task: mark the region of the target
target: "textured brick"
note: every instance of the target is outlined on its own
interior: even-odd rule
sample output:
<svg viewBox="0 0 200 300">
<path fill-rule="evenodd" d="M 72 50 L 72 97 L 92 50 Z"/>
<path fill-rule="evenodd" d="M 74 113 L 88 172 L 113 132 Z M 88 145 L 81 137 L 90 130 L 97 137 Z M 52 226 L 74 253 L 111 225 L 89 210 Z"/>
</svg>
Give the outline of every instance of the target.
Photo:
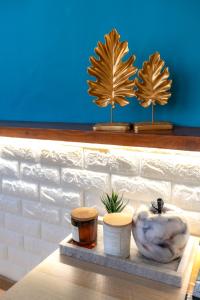
<svg viewBox="0 0 200 300">
<path fill-rule="evenodd" d="M 38 255 L 44 257 L 48 256 L 50 254 L 58 248 L 58 244 L 56 243 L 52 243 L 39 239 L 38 239 L 31 237 L 25 236 L 24 239 L 24 247 L 25 251 L 27 251 Z"/>
<path fill-rule="evenodd" d="M 199 212 L 185 211 L 184 210 L 184 215 L 188 223 L 189 227 L 190 234 L 191 234 L 195 235 L 200 236 L 200 214 Z"/>
<path fill-rule="evenodd" d="M 67 229 L 67 225 L 66 227 L 62 227 L 46 223 L 42 223 L 42 239 L 52 243 L 57 243 L 57 244 L 67 236 L 70 232 L 69 227 Z"/>
<path fill-rule="evenodd" d="M 141 176 L 149 178 L 154 178 L 160 180 L 171 180 L 174 176 L 175 164 L 174 159 L 174 155 L 157 154 L 151 153 L 147 153 L 149 154 L 142 154 L 141 165 Z"/>
<path fill-rule="evenodd" d="M 31 144 L 25 140 L 19 140 L 17 143 L 16 140 L 11 139 L 11 140 L 10 144 L 8 144 L 2 145 L 1 150 L 1 154 L 2 158 L 23 161 L 37 162 L 39 159 L 39 155 L 40 155 L 37 144 L 34 145 L 32 142 Z M 23 146 L 21 145 L 25 143 L 28 146 Z M 29 143 L 29 147 L 28 145 Z"/>
<path fill-rule="evenodd" d="M 197 184 L 198 185 L 200 181 L 200 158 L 189 156 L 181 156 L 177 158 L 179 159 L 174 158 L 175 164 L 174 181 L 176 181 L 182 183 L 184 182 L 185 183 Z"/>
<path fill-rule="evenodd" d="M 0 214 L 0 226 L 3 226 L 5 222 L 5 213 L 1 211 Z"/>
<path fill-rule="evenodd" d="M 138 175 L 139 171 L 139 158 L 136 154 L 135 152 L 115 149 L 115 150 L 102 149 L 96 150 L 91 150 L 85 149 L 84 152 L 84 164 L 86 169 L 94 170 L 97 171 L 110 172 L 119 174 L 123 174 Z"/>
<path fill-rule="evenodd" d="M 139 171 L 140 163 L 139 155 L 135 152 L 134 151 L 118 150 L 112 150 L 110 151 L 111 157 L 110 161 L 111 171 L 112 173 L 119 174 L 130 175 L 134 176 L 135 175 L 139 175 Z"/>
<path fill-rule="evenodd" d="M 61 212 L 61 226 L 62 224 L 69 234 L 71 231 L 71 210 L 66 209 L 62 209 Z"/>
<path fill-rule="evenodd" d="M 21 180 L 15 181 L 17 180 L 3 180 L 2 183 L 2 189 L 3 193 L 10 195 L 31 199 L 38 199 L 39 197 L 38 191 L 38 187 L 36 184 L 27 182 Z"/>
<path fill-rule="evenodd" d="M 101 201 L 101 198 L 103 194 L 102 192 L 88 191 L 85 192 L 84 202 L 84 206 L 91 207 L 95 207 L 100 215 L 104 215 L 106 212 L 104 206 Z"/>
<path fill-rule="evenodd" d="M 6 229 L 4 228 L 0 228 L 0 241 L 4 244 L 9 245 L 13 247 L 23 247 L 23 235 L 17 233 Z"/>
<path fill-rule="evenodd" d="M 94 189 L 106 191 L 109 191 L 110 186 L 108 185 L 110 184 L 109 180 L 109 176 L 108 174 L 93 172 L 91 171 L 79 170 L 64 168 L 61 175 L 63 183 L 65 183 L 71 186 L 75 186 L 79 188 L 88 189 Z"/>
<path fill-rule="evenodd" d="M 0 195 L 0 208 L 2 211 L 14 213 L 19 213 L 21 209 L 21 202 L 19 198 L 12 197 L 7 195 Z"/>
<path fill-rule="evenodd" d="M 159 154 L 153 154 L 143 155 L 143 159 L 141 161 L 141 176 L 150 178 L 154 178 L 160 180 L 168 180 L 176 182 L 185 183 L 198 184 L 200 180 L 200 158 L 196 156 L 175 154 L 169 154 L 171 155 Z"/>
<path fill-rule="evenodd" d="M 84 162 L 82 147 L 72 147 L 63 142 L 24 141 L 1 145 L 0 172 L 3 194 L 0 195 L 0 266 L 1 274 L 10 278 L 17 280 L 58 247 L 59 242 L 71 232 L 70 215 L 72 209 L 81 205 L 96 207 L 100 215 L 104 215 L 105 211 L 100 199 L 101 195 L 105 192 L 110 192 L 111 188 L 124 194 L 124 198 L 129 200 L 129 205 L 124 210 L 132 213 L 134 208 L 143 203 L 149 203 L 159 197 L 184 209 L 184 214 L 188 221 L 191 233 L 200 235 L 200 190 L 199 186 L 200 178 L 200 156 L 192 153 L 158 150 L 126 148 L 111 147 L 98 149 L 84 149 Z M 60 166 L 62 180 L 60 185 Z M 17 173 L 20 164 L 20 174 Z M 17 180 L 19 175 L 21 180 Z"/>
<path fill-rule="evenodd" d="M 18 281 L 23 278 L 26 274 L 27 272 L 27 268 L 25 267 L 19 266 L 8 260 L 3 259 L 1 260 L 0 261 L 0 265 L 1 275 L 2 275 L 14 281 Z"/>
<path fill-rule="evenodd" d="M 58 188 L 47 186 L 41 186 L 40 191 L 40 196 L 41 202 L 47 203 L 48 204 L 52 204 L 57 206 L 66 207 L 70 209 L 75 208 L 81 205 L 82 199 L 82 193 L 78 192 L 70 191 L 70 189 L 66 189 Z"/>
<path fill-rule="evenodd" d="M 23 250 L 18 248 L 8 247 L 8 257 L 9 261 L 21 267 L 30 268 L 32 269 L 33 268 L 38 265 L 41 261 L 41 257 Z"/>
<path fill-rule="evenodd" d="M 95 150 L 91 149 L 84 149 L 84 167 L 91 170 L 108 172 L 110 169 L 110 153 L 108 149 Z"/>
<path fill-rule="evenodd" d="M 172 195 L 171 199 L 172 203 L 173 203 L 183 209 L 195 211 L 200 211 L 200 187 L 190 186 L 175 184 L 172 187 Z"/>
<path fill-rule="evenodd" d="M 19 177 L 18 164 L 19 163 L 15 161 L 11 161 L 3 159 L 0 158 L 0 176 L 12 177 L 17 178 Z"/>
<path fill-rule="evenodd" d="M 18 216 L 11 214 L 6 214 L 5 217 L 5 225 L 7 229 L 26 235 L 28 235 L 36 237 L 40 237 L 41 230 L 40 225 L 40 221 L 30 219 L 22 217 L 23 216 Z"/>
<path fill-rule="evenodd" d="M 153 200 L 154 200 L 160 197 L 166 202 L 170 202 L 171 186 L 170 182 L 151 180 L 138 177 L 129 177 L 113 175 L 112 178 L 112 186 L 115 191 L 119 192 L 124 193 L 124 196 L 133 201 L 144 203 L 146 202 L 149 203 Z"/>
<path fill-rule="evenodd" d="M 83 163 L 83 152 L 81 148 L 79 147 L 73 147 L 62 144 L 58 144 L 53 146 L 48 147 L 48 149 L 42 149 L 41 154 L 41 161 L 45 163 L 54 164 L 62 166 L 71 167 L 82 167 Z"/>
<path fill-rule="evenodd" d="M 23 231 L 24 229 L 23 233 L 26 235 L 28 235 L 36 237 L 40 237 L 41 235 L 41 225 L 39 221 L 25 218 L 23 220 L 24 225 L 23 223 Z"/>
<path fill-rule="evenodd" d="M 22 163 L 20 169 L 20 171 L 22 178 L 30 180 L 45 182 L 56 184 L 59 184 L 60 182 L 60 174 L 59 169 L 54 167 L 55 168 L 42 166 L 39 164 L 34 164 Z"/>
<path fill-rule="evenodd" d="M 67 230 L 69 230 L 70 233 L 71 229 L 71 210 L 66 209 L 62 209 L 61 212 L 61 224 L 64 225 Z"/>
<path fill-rule="evenodd" d="M 8 249 L 7 245 L 0 243 L 0 260 L 5 259 L 7 259 L 8 253 Z"/>
<path fill-rule="evenodd" d="M 60 211 L 56 207 L 47 205 L 41 203 L 30 201 L 28 201 L 24 200 L 22 204 L 23 211 L 23 215 L 28 218 L 31 218 L 40 219 L 50 223 L 55 223 L 55 224 L 60 222 Z"/>
</svg>

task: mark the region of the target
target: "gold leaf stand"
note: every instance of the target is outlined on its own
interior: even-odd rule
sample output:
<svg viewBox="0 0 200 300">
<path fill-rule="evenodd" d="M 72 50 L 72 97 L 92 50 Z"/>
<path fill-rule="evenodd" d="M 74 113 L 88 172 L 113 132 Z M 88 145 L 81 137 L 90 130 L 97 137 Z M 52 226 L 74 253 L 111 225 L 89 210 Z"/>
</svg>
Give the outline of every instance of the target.
<svg viewBox="0 0 200 300">
<path fill-rule="evenodd" d="M 94 125 L 93 128 L 94 131 L 108 131 L 123 132 L 127 132 L 131 130 L 131 124 L 129 123 L 98 123 Z"/>
<path fill-rule="evenodd" d="M 134 126 L 134 132 L 137 133 L 144 131 L 155 131 L 164 130 L 172 130 L 173 128 L 173 124 L 168 122 L 143 122 L 139 123 L 135 123 Z"/>
</svg>

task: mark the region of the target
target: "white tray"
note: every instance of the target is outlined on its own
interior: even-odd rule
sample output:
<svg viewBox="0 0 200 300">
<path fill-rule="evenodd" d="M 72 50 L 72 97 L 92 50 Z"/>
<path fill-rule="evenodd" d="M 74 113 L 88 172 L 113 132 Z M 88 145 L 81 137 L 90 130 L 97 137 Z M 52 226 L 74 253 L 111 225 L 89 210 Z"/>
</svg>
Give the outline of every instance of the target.
<svg viewBox="0 0 200 300">
<path fill-rule="evenodd" d="M 195 256 L 196 251 L 198 247 L 198 242 L 196 238 L 190 237 L 188 242 L 186 246 L 182 257 L 170 263 L 166 264 L 158 263 L 151 260 L 145 259 L 138 251 L 133 238 L 131 238 L 131 253 L 129 258 L 125 259 L 118 258 L 114 256 L 109 255 L 105 255 L 103 249 L 103 226 L 99 224 L 98 229 L 98 235 L 97 246 L 92 249 L 88 249 L 72 244 L 72 236 L 71 234 L 65 239 L 60 243 L 60 253 L 69 256 L 85 261 L 93 263 L 107 267 L 143 277 L 161 282 L 178 287 L 181 287 L 184 276 L 185 271 L 190 272 L 191 272 L 193 263 Z"/>
</svg>

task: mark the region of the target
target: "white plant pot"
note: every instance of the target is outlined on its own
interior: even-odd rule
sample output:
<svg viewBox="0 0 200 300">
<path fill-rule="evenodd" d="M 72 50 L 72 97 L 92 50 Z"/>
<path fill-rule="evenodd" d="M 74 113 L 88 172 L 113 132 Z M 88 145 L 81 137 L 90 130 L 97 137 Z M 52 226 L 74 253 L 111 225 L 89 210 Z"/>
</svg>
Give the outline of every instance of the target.
<svg viewBox="0 0 200 300">
<path fill-rule="evenodd" d="M 105 216 L 103 221 L 104 243 L 104 253 L 110 255 L 117 256 L 123 258 L 127 258 L 130 254 L 130 243 L 132 224 L 132 216 L 130 215 L 119 213 L 113 213 Z"/>
<path fill-rule="evenodd" d="M 156 214 L 152 212 L 149 208 L 142 206 L 136 213 L 134 217 L 134 223 L 132 231 L 137 246 L 140 253 L 147 258 L 152 259 L 159 262 L 167 263 L 181 256 L 189 237 L 189 233 L 187 224 L 183 216 L 182 210 L 178 209 L 174 206 L 165 206 L 164 213 L 160 214 Z"/>
</svg>

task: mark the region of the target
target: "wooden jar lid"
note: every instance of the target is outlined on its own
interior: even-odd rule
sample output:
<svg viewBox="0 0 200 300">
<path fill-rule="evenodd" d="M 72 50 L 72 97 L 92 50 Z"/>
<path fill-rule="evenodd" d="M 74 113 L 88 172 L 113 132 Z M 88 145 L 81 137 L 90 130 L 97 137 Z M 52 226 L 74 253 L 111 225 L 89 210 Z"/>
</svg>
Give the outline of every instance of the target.
<svg viewBox="0 0 200 300">
<path fill-rule="evenodd" d="M 79 208 L 73 209 L 71 213 L 71 217 L 75 220 L 80 221 L 89 221 L 97 218 L 98 217 L 98 213 L 96 209 L 95 208 L 85 207 L 81 207 Z"/>
<path fill-rule="evenodd" d="M 103 219 L 104 223 L 111 226 L 115 227 L 119 227 L 126 226 L 132 223 L 132 216 L 128 214 L 120 213 L 112 213 L 105 215 Z"/>
</svg>

